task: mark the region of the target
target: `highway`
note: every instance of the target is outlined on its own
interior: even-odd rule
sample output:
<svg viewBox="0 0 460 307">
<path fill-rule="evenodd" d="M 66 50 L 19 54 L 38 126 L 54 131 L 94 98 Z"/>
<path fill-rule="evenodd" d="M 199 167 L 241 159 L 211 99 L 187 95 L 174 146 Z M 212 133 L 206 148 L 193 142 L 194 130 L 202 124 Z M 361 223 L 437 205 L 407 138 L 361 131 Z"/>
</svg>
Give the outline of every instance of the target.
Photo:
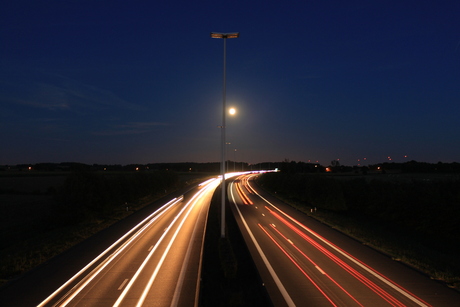
<svg viewBox="0 0 460 307">
<path fill-rule="evenodd" d="M 220 183 L 220 178 L 214 178 L 200 185 L 183 196 L 171 200 L 134 227 L 79 271 L 66 282 L 43 300 L 38 306 L 192 306 L 197 305 L 198 300 L 203 240 L 209 205 L 215 189 Z"/>
<path fill-rule="evenodd" d="M 263 192 L 253 180 L 258 175 L 242 175 L 233 180 L 228 187 L 232 210 L 274 306 L 458 306 L 460 297 L 458 293 L 427 277 L 329 227 L 324 225 L 286 205 L 277 199 Z"/>
<path fill-rule="evenodd" d="M 458 306 L 460 294 L 384 255 L 299 212 L 263 191 L 253 180 L 258 174 L 241 174 L 227 174 L 230 206 L 274 306 Z M 96 237 L 67 255 L 57 258 L 54 265 L 45 265 L 0 294 L 0 305 L 9 306 L 198 306 L 204 236 L 209 206 L 215 189 L 220 185 L 220 177 L 209 180 L 169 201 L 155 211 L 147 214 L 120 234 L 112 234 L 112 240 L 108 240 L 109 231 L 100 240 Z M 99 251 L 93 253 L 91 246 Z M 97 248 L 103 242 L 104 248 Z"/>
</svg>

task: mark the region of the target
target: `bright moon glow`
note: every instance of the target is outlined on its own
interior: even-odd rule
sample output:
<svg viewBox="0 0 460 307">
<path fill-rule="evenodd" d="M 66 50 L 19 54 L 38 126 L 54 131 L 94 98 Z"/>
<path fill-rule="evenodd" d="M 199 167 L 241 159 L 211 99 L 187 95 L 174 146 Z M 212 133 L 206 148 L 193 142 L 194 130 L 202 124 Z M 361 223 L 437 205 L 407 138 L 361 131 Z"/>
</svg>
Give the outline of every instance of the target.
<svg viewBox="0 0 460 307">
<path fill-rule="evenodd" d="M 230 108 L 229 110 L 229 114 L 232 115 L 236 114 L 236 109 L 234 108 Z"/>
</svg>

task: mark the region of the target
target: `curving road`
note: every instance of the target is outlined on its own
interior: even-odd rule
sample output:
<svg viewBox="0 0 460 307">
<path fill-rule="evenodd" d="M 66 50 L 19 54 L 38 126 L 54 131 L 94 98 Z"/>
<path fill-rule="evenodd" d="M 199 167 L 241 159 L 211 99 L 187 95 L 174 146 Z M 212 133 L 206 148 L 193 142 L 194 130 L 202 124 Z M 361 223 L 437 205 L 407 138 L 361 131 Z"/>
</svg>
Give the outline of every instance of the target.
<svg viewBox="0 0 460 307">
<path fill-rule="evenodd" d="M 275 306 L 457 306 L 460 301 L 460 294 L 421 274 L 332 229 L 297 211 L 262 191 L 253 180 L 256 175 L 243 175 L 234 180 L 229 186 L 229 195 L 233 212 L 272 300 Z"/>
<path fill-rule="evenodd" d="M 204 233 L 210 201 L 215 189 L 220 183 L 220 179 L 216 178 L 206 182 L 183 196 L 170 201 L 139 223 L 89 263 L 37 306 L 193 306 L 197 304 L 198 298 L 202 246 Z"/>
<path fill-rule="evenodd" d="M 457 306 L 460 299 L 460 294 L 332 229 L 297 211 L 263 192 L 254 182 L 255 174 L 244 174 L 232 180 L 228 187 L 231 207 L 274 306 Z M 203 243 L 208 211 L 212 196 L 220 182 L 220 178 L 214 178 L 170 201 L 149 215 L 132 224 L 121 235 L 109 231 L 74 250 L 66 256 L 58 257 L 54 265 L 48 264 L 33 272 L 26 278 L 0 293 L 0 306 L 95 306 L 197 306 L 199 291 Z M 238 174 L 228 174 L 227 178 Z"/>
</svg>

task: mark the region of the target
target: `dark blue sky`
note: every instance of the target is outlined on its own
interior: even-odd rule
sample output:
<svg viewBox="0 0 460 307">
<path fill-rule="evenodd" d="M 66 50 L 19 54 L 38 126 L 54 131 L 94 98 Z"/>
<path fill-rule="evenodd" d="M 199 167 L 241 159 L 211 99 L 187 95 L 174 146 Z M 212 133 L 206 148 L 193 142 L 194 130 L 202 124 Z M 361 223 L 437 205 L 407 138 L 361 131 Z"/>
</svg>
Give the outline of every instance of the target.
<svg viewBox="0 0 460 307">
<path fill-rule="evenodd" d="M 367 163 L 391 161 L 460 162 L 460 1 L 160 1 L 70 0 L 16 1 L 2 3 L 0 12 L 0 164 L 74 161 L 88 163 L 212 162 L 220 160 L 220 134 L 222 99 L 222 40 L 210 38 L 210 32 L 240 32 L 240 38 L 227 40 L 227 103 L 238 108 L 238 114 L 227 121 L 228 158 L 251 163 L 282 160 L 317 161 L 325 165 L 335 158 L 350 166 L 367 157 Z"/>
</svg>

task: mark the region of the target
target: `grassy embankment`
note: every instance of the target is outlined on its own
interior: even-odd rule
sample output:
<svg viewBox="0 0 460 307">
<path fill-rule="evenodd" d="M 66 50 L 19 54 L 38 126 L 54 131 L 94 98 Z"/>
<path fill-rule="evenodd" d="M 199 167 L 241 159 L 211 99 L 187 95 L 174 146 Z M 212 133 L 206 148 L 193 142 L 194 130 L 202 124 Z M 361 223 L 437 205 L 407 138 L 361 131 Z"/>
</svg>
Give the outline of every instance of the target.
<svg viewBox="0 0 460 307">
<path fill-rule="evenodd" d="M 168 172 L 132 173 L 124 172 L 106 174 L 85 172 L 77 173 L 43 172 L 5 173 L 0 174 L 0 234 L 0 285 L 27 271 L 64 251 L 167 194 L 184 186 L 194 182 L 207 175 L 179 174 Z"/>
<path fill-rule="evenodd" d="M 275 196 L 308 215 L 366 244 L 428 275 L 432 278 L 444 282 L 449 286 L 458 290 L 460 289 L 460 265 L 458 255 L 460 247 L 459 226 L 458 222 L 460 214 L 460 180 L 458 176 L 435 177 L 427 175 L 397 176 L 393 175 L 385 176 L 348 176 L 317 174 L 295 174 L 269 173 L 260 177 L 258 183 Z"/>
</svg>

